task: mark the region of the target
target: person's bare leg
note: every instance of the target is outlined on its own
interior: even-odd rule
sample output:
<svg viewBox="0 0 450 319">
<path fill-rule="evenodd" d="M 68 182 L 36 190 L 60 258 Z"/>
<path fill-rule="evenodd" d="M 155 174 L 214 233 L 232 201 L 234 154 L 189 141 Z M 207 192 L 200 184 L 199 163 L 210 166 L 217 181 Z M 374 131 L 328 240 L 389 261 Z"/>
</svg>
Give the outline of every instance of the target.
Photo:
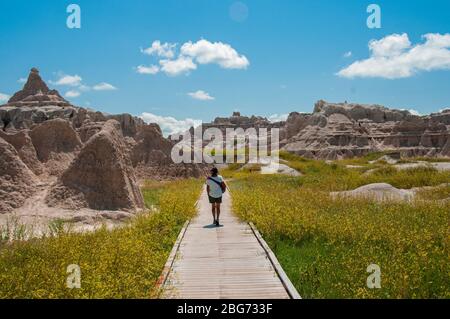
<svg viewBox="0 0 450 319">
<path fill-rule="evenodd" d="M 218 224 L 220 224 L 219 221 L 221 211 L 220 210 L 220 205 L 221 205 L 220 203 L 216 203 L 216 213 L 217 217 L 216 219 Z"/>
<path fill-rule="evenodd" d="M 213 203 L 212 203 L 211 207 L 212 205 L 213 224 L 216 222 L 216 207 L 215 205 L 217 204 Z"/>
</svg>

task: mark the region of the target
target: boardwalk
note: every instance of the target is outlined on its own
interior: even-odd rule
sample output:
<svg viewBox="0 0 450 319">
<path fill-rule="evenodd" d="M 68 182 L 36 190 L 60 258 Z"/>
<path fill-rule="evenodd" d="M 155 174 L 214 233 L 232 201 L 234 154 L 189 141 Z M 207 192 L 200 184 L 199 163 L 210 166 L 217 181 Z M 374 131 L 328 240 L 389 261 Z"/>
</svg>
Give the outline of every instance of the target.
<svg viewBox="0 0 450 319">
<path fill-rule="evenodd" d="M 169 266 L 170 271 L 164 286 L 163 298 L 201 299 L 206 298 L 220 299 L 224 298 L 243 299 L 258 299 L 263 298 L 283 299 L 291 298 L 268 257 L 266 251 L 260 243 L 248 224 L 242 222 L 231 213 L 229 192 L 225 194 L 220 221 L 223 226 L 218 228 L 212 226 L 212 217 L 206 193 L 206 189 L 202 194 L 199 203 L 199 215 L 191 221 L 182 238 L 173 263 Z"/>
</svg>

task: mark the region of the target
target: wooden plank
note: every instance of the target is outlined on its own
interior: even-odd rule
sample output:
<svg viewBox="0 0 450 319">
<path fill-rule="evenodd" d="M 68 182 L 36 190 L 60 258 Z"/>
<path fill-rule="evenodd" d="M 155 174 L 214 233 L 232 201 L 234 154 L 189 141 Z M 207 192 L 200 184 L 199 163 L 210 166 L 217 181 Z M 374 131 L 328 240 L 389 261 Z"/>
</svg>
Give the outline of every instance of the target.
<svg viewBox="0 0 450 319">
<path fill-rule="evenodd" d="M 267 252 L 249 225 L 242 222 L 231 213 L 231 199 L 228 191 L 225 195 L 220 219 L 224 226 L 220 227 L 212 226 L 212 215 L 205 188 L 198 202 L 199 213 L 187 226 L 176 247 L 176 251 L 170 263 L 170 269 L 163 284 L 163 298 L 199 299 L 204 298 L 208 299 L 212 298 L 259 299 L 265 298 L 282 299 L 292 298 L 269 257 Z"/>
<path fill-rule="evenodd" d="M 254 225 L 250 222 L 250 226 L 259 242 L 266 252 L 270 260 L 282 282 L 292 299 L 302 299 L 300 295 L 286 274 L 283 269 L 281 265 L 278 261 L 275 255 L 272 251 L 259 232 Z"/>
</svg>

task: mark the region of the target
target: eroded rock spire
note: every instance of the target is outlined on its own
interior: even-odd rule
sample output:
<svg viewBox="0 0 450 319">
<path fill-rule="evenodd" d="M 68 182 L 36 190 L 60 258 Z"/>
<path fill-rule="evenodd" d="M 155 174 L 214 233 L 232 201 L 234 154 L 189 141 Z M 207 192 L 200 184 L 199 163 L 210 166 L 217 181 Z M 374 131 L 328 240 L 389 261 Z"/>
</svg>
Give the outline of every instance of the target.
<svg viewBox="0 0 450 319">
<path fill-rule="evenodd" d="M 44 106 L 48 105 L 55 106 L 68 106 L 71 104 L 61 96 L 58 91 L 54 90 L 50 90 L 47 85 L 42 79 L 39 73 L 39 70 L 35 68 L 32 68 L 23 89 L 15 93 L 10 99 L 7 104 L 11 106 Z"/>
</svg>

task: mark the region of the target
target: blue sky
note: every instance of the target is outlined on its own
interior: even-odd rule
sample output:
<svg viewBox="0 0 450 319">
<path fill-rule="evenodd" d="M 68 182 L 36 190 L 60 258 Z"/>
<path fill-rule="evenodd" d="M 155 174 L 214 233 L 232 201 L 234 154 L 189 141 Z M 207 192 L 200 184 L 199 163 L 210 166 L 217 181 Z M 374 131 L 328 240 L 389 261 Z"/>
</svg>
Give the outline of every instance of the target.
<svg viewBox="0 0 450 319">
<path fill-rule="evenodd" d="M 441 36 L 443 42 L 450 31 L 450 1 L 358 0 L 345 1 L 331 0 L 241 0 L 239 4 L 232 0 L 71 0 L 1 0 L 0 5 L 0 94 L 11 95 L 23 85 L 17 80 L 27 76 L 29 69 L 34 66 L 39 68 L 44 79 L 63 94 L 73 91 L 80 96 L 67 98 L 77 105 L 90 107 L 110 113 L 128 112 L 137 115 L 149 112 L 162 121 L 169 116 L 182 120 L 188 118 L 209 121 L 215 117 L 228 115 L 236 109 L 247 115 L 255 114 L 267 116 L 295 111 L 311 112 L 315 101 L 322 99 L 334 102 L 344 101 L 381 104 L 390 107 L 413 109 L 423 114 L 437 111 L 450 105 L 450 64 L 447 43 L 435 50 L 426 46 L 421 57 L 407 52 L 428 41 L 421 36 L 432 33 Z M 163 71 L 161 60 L 176 60 L 180 57 L 182 44 L 190 43 L 194 51 L 189 58 L 197 69 L 175 75 Z M 393 57 L 398 52 L 389 45 L 388 64 L 383 57 L 367 62 L 371 55 L 368 45 L 371 40 L 388 39 L 377 46 L 385 49 L 384 43 L 400 43 L 401 58 Z M 202 48 L 197 42 L 203 39 L 215 50 L 225 49 L 216 44 L 228 45 L 225 51 L 236 54 L 231 62 L 214 58 L 202 63 Z M 366 24 L 367 6 L 376 2 L 381 8 L 382 29 L 369 29 Z M 74 2 L 81 7 L 81 29 L 68 29 L 66 7 Z M 149 49 L 157 39 L 161 43 L 178 44 L 172 48 L 173 57 L 144 54 L 141 49 Z M 81 81 L 71 86 L 55 85 L 63 76 L 80 77 Z M 138 74 L 137 66 L 158 66 L 158 74 Z M 353 69 L 341 76 L 337 74 L 357 61 L 363 61 L 362 68 Z M 107 90 L 104 85 L 95 90 L 95 86 L 104 83 L 112 85 L 117 90 Z M 439 56 L 423 62 L 422 56 L 432 54 Z M 386 67 L 395 73 L 390 79 Z M 206 97 L 214 99 L 198 100 L 193 97 Z"/>
</svg>

